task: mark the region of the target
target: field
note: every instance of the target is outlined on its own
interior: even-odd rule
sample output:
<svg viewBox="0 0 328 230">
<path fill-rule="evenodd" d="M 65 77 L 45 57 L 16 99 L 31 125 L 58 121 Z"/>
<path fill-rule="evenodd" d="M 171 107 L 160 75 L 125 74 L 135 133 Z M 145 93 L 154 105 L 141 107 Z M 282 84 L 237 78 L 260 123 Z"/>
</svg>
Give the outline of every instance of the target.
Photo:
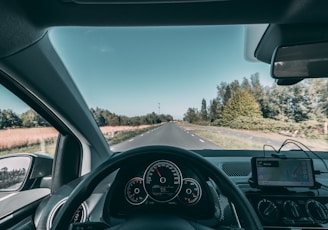
<svg viewBox="0 0 328 230">
<path fill-rule="evenodd" d="M 57 136 L 58 138 L 58 132 L 54 128 L 48 127 L 44 127 L 40 128 L 22 128 L 12 129 L 0 130 L 0 155 L 12 153 L 20 153 L 24 152 L 33 153 L 45 153 L 51 155 L 53 155 L 55 151 Z M 108 126 L 100 127 L 102 133 L 107 137 L 114 137 L 121 133 L 124 133 L 128 131 L 142 130 L 149 127 L 149 125 L 144 125 L 140 126 Z"/>
<path fill-rule="evenodd" d="M 41 128 L 26 128 L 12 129 L 0 130 L 0 148 L 1 150 L 8 149 L 15 147 L 21 147 L 36 144 L 40 144 L 40 143 L 55 139 L 58 135 L 58 132 L 53 128 L 47 127 L 43 127 Z"/>
</svg>

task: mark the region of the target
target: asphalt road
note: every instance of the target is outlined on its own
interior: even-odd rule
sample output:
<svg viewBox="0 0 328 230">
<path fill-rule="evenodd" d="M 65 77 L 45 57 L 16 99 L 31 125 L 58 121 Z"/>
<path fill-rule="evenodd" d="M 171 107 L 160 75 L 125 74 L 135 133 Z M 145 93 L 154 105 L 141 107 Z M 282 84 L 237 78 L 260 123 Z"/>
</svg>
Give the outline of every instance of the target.
<svg viewBox="0 0 328 230">
<path fill-rule="evenodd" d="M 133 138 L 124 142 L 111 146 L 111 150 L 115 152 L 121 152 L 126 151 L 130 149 L 143 146 L 156 145 L 165 145 L 178 147 L 187 149 L 191 150 L 208 149 L 221 149 L 220 147 L 200 137 L 189 132 L 178 126 L 174 123 L 168 123 L 159 127 L 147 132 Z"/>
</svg>

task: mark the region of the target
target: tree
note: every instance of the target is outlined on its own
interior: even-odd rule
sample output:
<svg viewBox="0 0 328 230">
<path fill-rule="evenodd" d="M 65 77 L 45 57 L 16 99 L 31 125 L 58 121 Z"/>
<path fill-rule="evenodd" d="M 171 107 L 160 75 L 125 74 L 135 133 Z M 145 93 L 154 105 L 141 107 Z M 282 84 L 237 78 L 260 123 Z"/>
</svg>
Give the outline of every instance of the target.
<svg viewBox="0 0 328 230">
<path fill-rule="evenodd" d="M 21 127 L 22 122 L 18 115 L 11 110 L 9 109 L 0 111 L 1 114 L 0 119 L 0 127 L 1 129 L 6 128 L 12 128 Z"/>
<path fill-rule="evenodd" d="M 199 113 L 197 109 L 195 108 L 188 108 L 187 112 L 184 115 L 184 120 L 190 123 L 194 123 L 198 121 L 199 121 L 200 117 L 199 119 Z"/>
<path fill-rule="evenodd" d="M 120 124 L 120 120 L 118 116 L 112 116 L 110 122 L 109 126 L 110 125 L 113 126 L 119 126 Z"/>
<path fill-rule="evenodd" d="M 251 93 L 259 104 L 263 115 L 263 117 L 267 117 L 267 110 L 268 108 L 266 103 L 268 102 L 267 99 L 268 99 L 267 96 L 265 88 L 264 88 L 260 82 L 260 78 L 259 73 L 255 73 L 251 75 L 250 79 L 251 89 Z"/>
<path fill-rule="evenodd" d="M 222 82 L 218 87 L 217 85 L 218 95 L 217 99 L 219 103 L 223 105 L 223 107 L 225 106 L 228 101 L 232 98 L 235 93 L 236 92 L 241 89 L 241 87 L 238 80 L 236 80 L 228 84 L 226 82 Z"/>
<path fill-rule="evenodd" d="M 229 100 L 224 108 L 222 115 L 222 119 L 221 119 L 223 124 L 227 124 L 235 119 L 240 116 L 251 117 L 260 117 L 262 116 L 259 105 L 253 96 L 248 92 L 244 90 L 238 90 L 230 100 Z"/>
<path fill-rule="evenodd" d="M 311 96 L 306 94 L 305 93 L 305 85 L 301 82 L 297 84 L 292 86 L 291 89 L 293 96 L 290 100 L 292 113 L 290 118 L 297 122 L 305 121 L 310 119 L 311 115 L 311 113 L 315 110 L 312 106 L 311 100 Z"/>
<path fill-rule="evenodd" d="M 107 125 L 106 121 L 102 113 L 103 113 L 103 109 L 97 107 L 96 109 L 91 109 L 91 111 L 98 126 L 103 126 Z"/>
<path fill-rule="evenodd" d="M 317 79 L 313 79 L 309 81 L 307 80 L 291 86 L 280 86 L 274 85 L 270 88 L 264 90 L 262 104 L 261 109 L 263 113 L 263 117 L 286 121 L 289 120 L 299 122 L 310 120 L 323 119 L 324 116 L 321 109 L 319 107 L 320 103 L 319 103 L 321 95 L 319 92 L 323 84 L 318 84 Z"/>
<path fill-rule="evenodd" d="M 166 114 L 168 115 L 161 114 L 159 115 L 161 122 L 168 122 L 173 121 L 173 116 Z"/>
<path fill-rule="evenodd" d="M 209 112 L 209 116 L 210 122 L 212 122 L 219 118 L 219 112 L 221 111 L 221 107 L 217 99 L 214 99 L 210 101 Z"/>
<path fill-rule="evenodd" d="M 326 79 L 311 79 L 311 81 L 307 79 L 308 84 L 310 85 L 308 94 L 313 95 L 312 98 L 313 102 L 316 104 L 315 111 L 316 116 L 320 119 L 327 119 L 328 117 L 328 99 L 327 101 L 328 95 L 328 80 Z"/>
<path fill-rule="evenodd" d="M 226 88 L 227 90 L 228 84 L 225 82 L 221 82 L 220 85 L 217 86 L 217 91 L 218 91 L 217 95 L 217 99 L 218 103 L 222 104 L 223 106 L 224 102 L 224 97 L 226 93 Z"/>
<path fill-rule="evenodd" d="M 263 87 L 260 82 L 259 75 L 259 73 L 254 73 L 256 74 L 252 74 L 250 78 L 251 80 L 251 92 L 255 99 L 257 100 L 261 98 L 263 94 Z"/>
<path fill-rule="evenodd" d="M 231 92 L 231 94 L 232 92 L 231 97 L 235 95 L 234 94 L 240 90 L 241 88 L 241 87 L 238 80 L 234 80 L 234 81 L 230 83 Z"/>
<path fill-rule="evenodd" d="M 242 82 L 241 85 L 241 89 L 242 89 L 248 92 L 251 92 L 252 88 L 250 83 L 248 79 L 249 78 L 244 77 Z"/>
<path fill-rule="evenodd" d="M 202 120 L 206 121 L 208 120 L 208 116 L 207 107 L 206 101 L 203 97 L 201 107 L 201 109 L 200 113 L 201 111 L 201 116 Z"/>
<path fill-rule="evenodd" d="M 49 126 L 49 123 L 44 119 L 37 113 L 34 110 L 30 109 L 22 114 L 21 114 L 20 118 L 22 122 L 22 126 L 25 127 L 29 128 L 32 127 L 40 127 Z"/>
<path fill-rule="evenodd" d="M 290 101 L 292 97 L 292 94 L 291 94 L 289 89 L 285 87 L 281 87 L 277 85 L 273 85 L 266 93 L 268 96 L 268 98 L 265 105 L 266 111 L 264 115 L 265 118 L 270 118 L 278 120 L 287 121 L 290 117 Z"/>
</svg>

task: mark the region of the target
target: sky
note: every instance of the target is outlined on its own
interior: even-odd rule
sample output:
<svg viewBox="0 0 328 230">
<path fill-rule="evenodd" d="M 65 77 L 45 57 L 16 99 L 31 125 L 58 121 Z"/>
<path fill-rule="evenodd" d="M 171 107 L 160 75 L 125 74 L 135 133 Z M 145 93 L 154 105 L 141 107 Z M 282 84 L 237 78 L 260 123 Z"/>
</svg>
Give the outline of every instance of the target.
<svg viewBox="0 0 328 230">
<path fill-rule="evenodd" d="M 89 107 L 99 107 L 121 115 L 133 116 L 142 115 L 153 112 L 173 115 L 175 119 L 182 119 L 189 106 L 200 109 L 202 99 L 205 98 L 208 104 L 217 94 L 216 86 L 223 82 L 230 82 L 237 79 L 241 81 L 244 77 L 248 77 L 259 71 L 261 83 L 269 86 L 274 82 L 269 73 L 270 65 L 257 62 L 249 62 L 244 59 L 244 26 L 190 26 L 188 27 L 129 27 L 95 28 L 55 28 L 50 31 L 50 38 L 57 51 L 84 97 Z M 23 105 L 17 105 L 15 110 L 24 110 Z M 4 102 L 0 102 L 0 109 L 4 106 Z"/>
</svg>

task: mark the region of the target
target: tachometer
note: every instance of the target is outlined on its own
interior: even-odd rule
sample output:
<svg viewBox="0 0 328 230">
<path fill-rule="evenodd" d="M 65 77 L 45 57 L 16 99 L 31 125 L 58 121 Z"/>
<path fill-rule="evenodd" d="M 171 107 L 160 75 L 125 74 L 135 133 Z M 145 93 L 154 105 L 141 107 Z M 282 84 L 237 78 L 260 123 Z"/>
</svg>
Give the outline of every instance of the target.
<svg viewBox="0 0 328 230">
<path fill-rule="evenodd" d="M 135 205 L 139 205 L 143 203 L 147 198 L 148 195 L 147 194 L 144 189 L 143 183 L 143 179 L 139 177 L 135 177 L 128 181 L 128 182 L 125 187 L 125 195 L 126 199 L 130 204 Z"/>
<path fill-rule="evenodd" d="M 182 175 L 180 170 L 177 165 L 170 161 L 166 160 L 160 160 L 151 164 L 146 170 L 144 176 L 144 185 L 145 189 L 149 196 L 149 197 L 158 202 L 167 202 L 173 200 L 177 196 L 181 189 L 182 185 Z"/>
<path fill-rule="evenodd" d="M 179 195 L 179 198 L 184 204 L 189 205 L 193 205 L 197 203 L 200 199 L 202 195 L 202 190 L 200 185 L 195 179 L 191 178 L 187 178 L 183 179 L 183 185 L 181 191 Z"/>
</svg>

